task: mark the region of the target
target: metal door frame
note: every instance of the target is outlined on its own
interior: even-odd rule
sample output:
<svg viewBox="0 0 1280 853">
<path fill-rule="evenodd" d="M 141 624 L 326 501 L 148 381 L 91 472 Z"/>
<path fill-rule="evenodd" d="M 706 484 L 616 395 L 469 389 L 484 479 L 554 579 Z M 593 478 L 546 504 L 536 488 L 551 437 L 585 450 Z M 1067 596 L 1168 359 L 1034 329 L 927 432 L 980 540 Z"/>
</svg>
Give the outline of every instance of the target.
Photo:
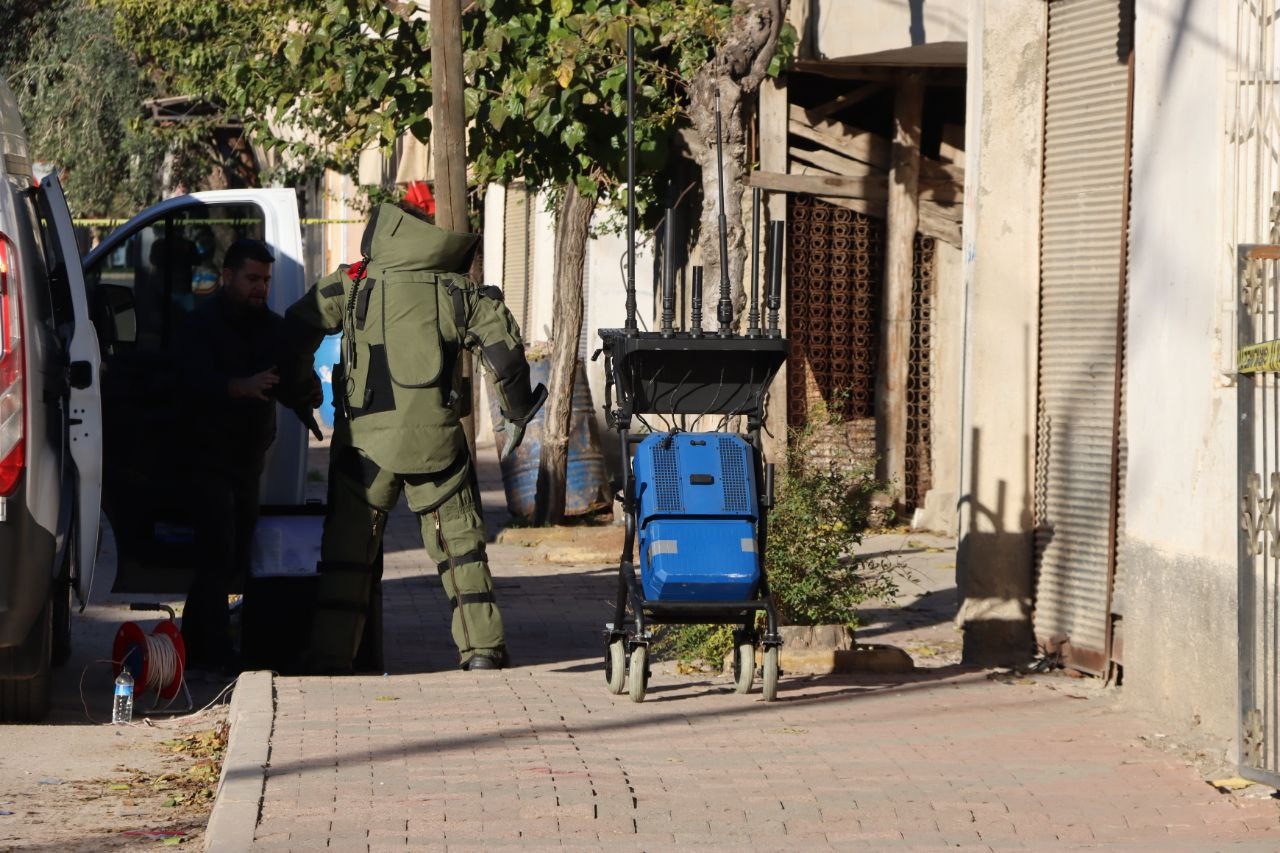
<svg viewBox="0 0 1280 853">
<path fill-rule="evenodd" d="M 1280 244 L 1240 244 L 1237 250 L 1237 334 L 1238 580 L 1238 633 L 1239 697 L 1238 762 L 1240 775 L 1275 787 L 1280 786 L 1280 632 L 1280 450 L 1280 336 Z"/>
</svg>

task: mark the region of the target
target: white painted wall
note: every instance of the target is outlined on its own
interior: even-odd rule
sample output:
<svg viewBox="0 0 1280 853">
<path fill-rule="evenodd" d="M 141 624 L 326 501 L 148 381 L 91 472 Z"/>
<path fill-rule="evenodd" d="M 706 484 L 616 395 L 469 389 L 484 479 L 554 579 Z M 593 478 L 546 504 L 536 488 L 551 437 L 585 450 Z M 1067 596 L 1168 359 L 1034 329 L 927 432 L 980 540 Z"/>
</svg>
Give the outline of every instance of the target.
<svg viewBox="0 0 1280 853">
<path fill-rule="evenodd" d="M 588 301 L 589 357 L 600 345 L 598 328 L 619 328 L 625 325 L 625 262 L 627 243 L 625 234 L 601 234 L 591 241 L 588 258 L 590 290 Z M 639 328 L 649 330 L 656 327 L 653 314 L 654 298 L 654 262 L 653 241 L 648 234 L 637 234 L 636 297 Z M 604 424 L 601 408 L 604 401 L 604 358 L 595 362 L 587 362 L 586 367 L 594 405 L 604 438 Z M 597 212 L 596 225 L 601 223 L 603 216 Z"/>
<path fill-rule="evenodd" d="M 815 59 L 837 58 L 904 48 L 917 44 L 967 40 L 970 0 L 810 0 L 807 37 Z"/>
<path fill-rule="evenodd" d="M 1145 0 L 1140 4 L 1136 56 L 1129 333 L 1127 531 L 1130 536 L 1149 539 L 1175 551 L 1234 560 L 1237 532 L 1222 509 L 1235 505 L 1235 389 L 1225 387 L 1219 372 L 1217 350 L 1221 339 L 1230 347 L 1231 328 L 1223 328 L 1218 302 L 1224 274 L 1220 244 L 1224 230 L 1222 97 L 1226 78 L 1227 49 L 1217 32 L 1218 16 L 1216 4 L 1186 4 L 1180 0 Z"/>
<path fill-rule="evenodd" d="M 536 197 L 531 199 L 530 235 L 533 257 L 530 285 L 529 328 L 525 330 L 526 341 L 549 341 L 551 337 L 553 310 L 555 254 L 555 212 L 549 208 L 546 193 L 538 193 Z"/>
<path fill-rule="evenodd" d="M 484 284 L 506 287 L 503 279 L 504 257 L 504 220 L 506 189 L 503 185 L 491 184 L 487 187 L 484 202 L 484 217 L 482 227 Z M 477 445 L 485 445 L 494 442 L 494 431 L 489 409 L 489 382 L 480 370 L 476 379 L 479 386 L 475 423 Z"/>
<path fill-rule="evenodd" d="M 1235 48 L 1233 28 L 1221 27 L 1219 4 L 1176 0 L 1139 0 L 1137 14 L 1133 167 L 1128 325 L 1126 517 L 1120 545 L 1116 608 L 1124 617 L 1126 691 L 1131 699 L 1224 740 L 1234 737 L 1236 708 L 1236 491 L 1235 390 L 1225 382 L 1222 353 L 1233 351 L 1231 317 L 1221 309 L 1234 288 L 1227 244 L 1234 241 L 1228 221 L 1237 187 L 1224 180 L 1227 78 Z"/>
</svg>

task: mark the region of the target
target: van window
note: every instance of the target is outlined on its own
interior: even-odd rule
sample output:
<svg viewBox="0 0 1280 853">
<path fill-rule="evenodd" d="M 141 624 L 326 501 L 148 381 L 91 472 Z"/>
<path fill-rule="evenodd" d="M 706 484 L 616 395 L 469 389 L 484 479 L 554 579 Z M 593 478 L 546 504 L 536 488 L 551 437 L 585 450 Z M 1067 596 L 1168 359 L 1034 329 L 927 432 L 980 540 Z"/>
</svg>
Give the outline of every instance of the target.
<svg viewBox="0 0 1280 853">
<path fill-rule="evenodd" d="M 204 204 L 172 211 L 143 224 L 85 274 L 105 354 L 127 350 L 158 352 L 166 350 L 182 317 L 216 290 L 224 254 L 231 243 L 240 238 L 264 239 L 266 221 L 260 208 L 250 203 Z"/>
</svg>

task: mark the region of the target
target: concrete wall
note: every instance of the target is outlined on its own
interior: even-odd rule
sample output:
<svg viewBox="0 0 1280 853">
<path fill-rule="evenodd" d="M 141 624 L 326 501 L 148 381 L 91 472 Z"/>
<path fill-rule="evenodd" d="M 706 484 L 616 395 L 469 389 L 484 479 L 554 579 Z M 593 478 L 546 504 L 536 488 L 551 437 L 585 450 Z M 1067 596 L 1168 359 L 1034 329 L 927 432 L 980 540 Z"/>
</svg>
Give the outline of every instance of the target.
<svg viewBox="0 0 1280 853">
<path fill-rule="evenodd" d="M 808 0 L 808 14 L 803 16 L 802 40 L 807 58 L 829 59 L 903 48 L 918 44 L 966 40 L 970 0 L 837 0 Z M 801 4 L 793 0 L 793 6 Z"/>
<path fill-rule="evenodd" d="M 957 563 L 965 659 L 977 663 L 1025 663 L 1031 655 L 1032 495 L 1035 422 L 1040 188 L 1046 16 L 1044 4 L 1015 0 L 975 0 L 970 10 L 964 244 L 966 323 L 961 427 L 963 440 L 960 474 L 960 544 Z"/>
<path fill-rule="evenodd" d="M 1226 739 L 1234 737 L 1236 706 L 1236 532 L 1235 391 L 1223 382 L 1219 349 L 1231 346 L 1232 330 L 1219 309 L 1223 293 L 1231 293 L 1230 268 L 1224 268 L 1222 244 L 1231 240 L 1223 220 L 1233 191 L 1223 183 L 1224 91 L 1235 35 L 1220 32 L 1219 4 L 1179 0 L 1141 0 L 1137 13 L 1132 209 L 1128 325 L 1126 517 L 1121 546 L 1116 605 L 1123 616 L 1125 692 L 1129 698 L 1176 721 L 1200 723 L 1206 733 Z"/>
</svg>

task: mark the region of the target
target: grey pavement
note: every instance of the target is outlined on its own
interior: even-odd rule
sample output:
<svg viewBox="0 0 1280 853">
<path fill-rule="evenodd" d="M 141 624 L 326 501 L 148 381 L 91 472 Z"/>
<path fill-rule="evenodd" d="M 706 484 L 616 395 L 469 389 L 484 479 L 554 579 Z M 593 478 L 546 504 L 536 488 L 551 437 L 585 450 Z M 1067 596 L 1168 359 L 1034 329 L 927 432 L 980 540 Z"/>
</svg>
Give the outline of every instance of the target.
<svg viewBox="0 0 1280 853">
<path fill-rule="evenodd" d="M 609 617 L 616 569 L 603 565 L 565 566 L 533 558 L 530 549 L 493 544 L 490 553 L 516 667 L 496 673 L 460 673 L 447 631 L 448 603 L 419 541 L 415 520 L 401 508 L 389 524 L 384 588 L 388 675 L 339 678 L 277 678 L 263 799 L 253 841 L 254 850 L 573 848 L 928 849 L 1280 849 L 1280 812 L 1268 789 L 1221 794 L 1178 755 L 1146 746 L 1142 719 L 1120 711 L 1117 692 L 1090 681 L 1048 676 L 1030 678 L 962 668 L 939 657 L 934 667 L 899 676 L 783 677 L 778 703 L 734 694 L 728 679 L 655 668 L 644 704 L 607 693 L 602 673 L 600 627 Z M 923 629 L 955 642 L 945 598 L 955 592 L 947 541 L 896 533 L 888 547 L 924 554 L 928 576 L 902 592 L 908 616 L 887 607 L 869 613 L 864 636 L 909 640 Z M 485 464 L 483 483 L 494 522 L 504 515 L 493 464 Z"/>
</svg>

